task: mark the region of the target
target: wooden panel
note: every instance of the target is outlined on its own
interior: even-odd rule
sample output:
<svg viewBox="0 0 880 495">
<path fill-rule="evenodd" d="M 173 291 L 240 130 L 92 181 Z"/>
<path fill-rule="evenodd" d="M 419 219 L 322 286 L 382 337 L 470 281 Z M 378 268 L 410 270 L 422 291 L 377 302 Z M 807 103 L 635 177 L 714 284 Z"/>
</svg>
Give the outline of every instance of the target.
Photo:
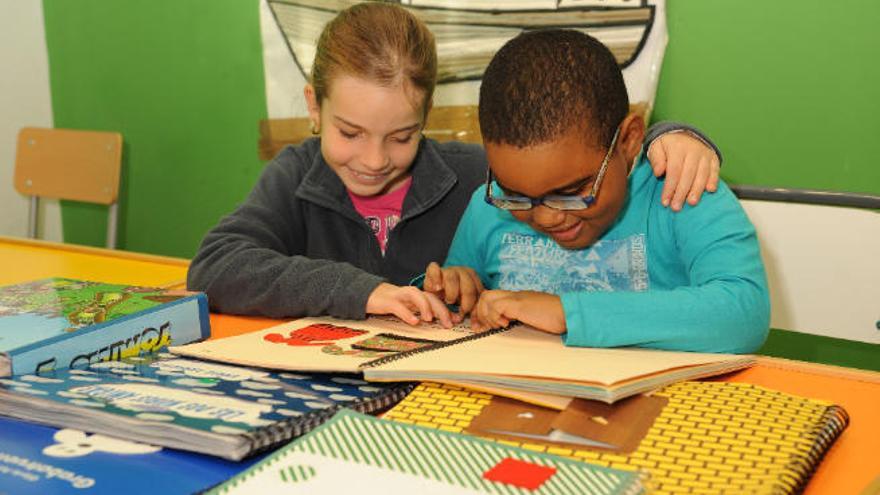
<svg viewBox="0 0 880 495">
<path fill-rule="evenodd" d="M 442 142 L 454 140 L 475 143 L 481 143 L 476 105 L 464 105 L 454 106 L 435 107 L 429 114 L 426 126 L 423 132 L 426 136 Z M 300 118 L 268 119 L 260 121 L 259 156 L 261 160 L 269 160 L 287 145 L 295 145 L 312 136 L 309 118 Z"/>
<path fill-rule="evenodd" d="M 266 119 L 260 121 L 259 127 L 260 131 L 259 148 L 259 156 L 261 160 L 269 160 L 279 153 L 281 149 L 290 144 L 295 145 L 300 143 L 306 139 L 312 137 L 310 120 L 304 117 L 302 118 Z"/>
<path fill-rule="evenodd" d="M 449 141 L 459 141 L 471 143 L 482 143 L 478 117 L 478 107 L 474 105 L 463 105 L 461 106 L 442 106 L 433 108 L 429 114 L 426 127 L 423 132 L 425 136 L 442 142 Z"/>
<path fill-rule="evenodd" d="M 482 144 L 478 115 L 478 107 L 473 105 L 434 107 L 430 112 L 423 134 L 427 137 L 443 142 L 455 140 L 470 143 Z M 261 160 L 268 160 L 272 158 L 287 145 L 295 145 L 312 136 L 309 118 L 299 118 L 267 119 L 260 122 L 259 156 Z M 647 118 L 647 105 L 643 102 L 630 105 L 630 111 L 641 114 Z"/>
<path fill-rule="evenodd" d="M 24 128 L 20 132 L 18 138 L 14 183 L 16 190 L 25 195 L 107 204 L 115 203 L 118 197 L 122 140 L 120 133 L 56 129 Z"/>
</svg>

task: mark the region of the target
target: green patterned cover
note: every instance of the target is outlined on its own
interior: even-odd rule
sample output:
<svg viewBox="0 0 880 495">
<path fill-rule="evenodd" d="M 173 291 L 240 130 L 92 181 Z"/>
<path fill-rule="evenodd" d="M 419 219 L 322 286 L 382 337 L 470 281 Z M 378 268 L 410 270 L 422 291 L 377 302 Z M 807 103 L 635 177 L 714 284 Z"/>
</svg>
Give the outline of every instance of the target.
<svg viewBox="0 0 880 495">
<path fill-rule="evenodd" d="M 366 493 L 471 494 L 475 493 L 548 495 L 557 494 L 633 494 L 642 492 L 642 474 L 601 467 L 486 441 L 474 437 L 441 431 L 370 417 L 343 409 L 325 424 L 276 452 L 248 470 L 207 492 L 211 494 L 266 493 Z M 506 459 L 514 459 L 535 465 L 552 467 L 556 471 L 536 488 L 530 489 L 487 479 L 483 475 Z"/>
</svg>

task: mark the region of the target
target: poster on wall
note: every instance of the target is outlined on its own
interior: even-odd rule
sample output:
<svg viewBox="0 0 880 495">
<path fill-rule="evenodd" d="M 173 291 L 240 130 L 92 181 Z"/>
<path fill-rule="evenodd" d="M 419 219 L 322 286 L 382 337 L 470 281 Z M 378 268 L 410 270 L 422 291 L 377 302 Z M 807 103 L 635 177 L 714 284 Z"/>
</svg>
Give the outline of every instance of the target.
<svg viewBox="0 0 880 495">
<path fill-rule="evenodd" d="M 401 0 L 397 2 L 423 20 L 436 36 L 438 55 L 438 82 L 434 105 L 477 105 L 479 81 L 492 56 L 505 42 L 526 30 L 553 28 L 576 29 L 590 34 L 609 47 L 622 69 L 632 103 L 649 114 L 653 104 L 667 40 L 664 0 Z M 354 0 L 263 0 L 261 18 L 269 115 L 271 119 L 307 115 L 301 91 L 311 71 L 317 40 L 325 24 L 341 10 L 358 2 Z"/>
</svg>

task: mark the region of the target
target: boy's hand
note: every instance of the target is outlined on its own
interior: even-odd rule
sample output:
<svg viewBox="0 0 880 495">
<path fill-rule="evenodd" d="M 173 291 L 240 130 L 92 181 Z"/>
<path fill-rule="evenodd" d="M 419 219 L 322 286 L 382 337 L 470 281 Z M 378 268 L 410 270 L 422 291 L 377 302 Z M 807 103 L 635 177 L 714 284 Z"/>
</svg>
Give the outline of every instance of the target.
<svg viewBox="0 0 880 495">
<path fill-rule="evenodd" d="M 566 330 L 565 316 L 560 298 L 556 295 L 532 291 L 519 291 L 489 290 L 482 293 L 474 310 L 471 314 L 471 328 L 476 331 L 482 331 L 500 327 L 507 327 L 511 321 L 516 320 L 547 332 L 557 334 L 563 334 Z"/>
<path fill-rule="evenodd" d="M 457 266 L 441 268 L 436 262 L 431 262 L 427 268 L 424 283 L 425 291 L 434 294 L 448 304 L 459 304 L 459 312 L 453 316 L 456 323 L 461 321 L 473 309 L 480 294 L 484 289 L 482 282 L 474 270 L 468 267 Z"/>
<path fill-rule="evenodd" d="M 675 132 L 664 134 L 652 142 L 648 150 L 648 157 L 653 169 L 654 175 L 658 177 L 665 173 L 666 177 L 661 199 L 663 206 L 671 206 L 674 211 L 681 211 L 685 200 L 690 204 L 696 206 L 704 190 L 715 192 L 718 184 L 720 164 L 718 156 L 713 149 L 688 132 Z"/>
<path fill-rule="evenodd" d="M 451 314 L 443 302 L 438 299 L 435 295 L 410 286 L 401 287 L 386 283 L 380 283 L 369 296 L 366 307 L 366 314 L 393 314 L 408 324 L 416 325 L 421 321 L 432 322 L 436 317 L 445 328 L 450 328 L 452 324 Z"/>
</svg>

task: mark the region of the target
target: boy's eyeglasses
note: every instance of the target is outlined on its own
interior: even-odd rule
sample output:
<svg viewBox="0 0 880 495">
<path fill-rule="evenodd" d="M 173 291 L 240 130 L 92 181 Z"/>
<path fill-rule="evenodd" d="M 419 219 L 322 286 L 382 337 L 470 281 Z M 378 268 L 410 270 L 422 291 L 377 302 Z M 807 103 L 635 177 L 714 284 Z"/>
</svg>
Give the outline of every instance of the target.
<svg viewBox="0 0 880 495">
<path fill-rule="evenodd" d="M 597 193 L 605 174 L 618 137 L 619 131 L 619 126 L 615 131 L 612 141 L 599 169 L 596 180 L 587 196 L 573 195 L 548 195 L 538 198 L 532 198 L 524 196 L 503 195 L 497 196 L 492 195 L 492 175 L 491 168 L 487 170 L 486 192 L 484 198 L 487 203 L 504 210 L 529 210 L 539 205 L 559 210 L 585 210 L 595 203 Z"/>
</svg>

